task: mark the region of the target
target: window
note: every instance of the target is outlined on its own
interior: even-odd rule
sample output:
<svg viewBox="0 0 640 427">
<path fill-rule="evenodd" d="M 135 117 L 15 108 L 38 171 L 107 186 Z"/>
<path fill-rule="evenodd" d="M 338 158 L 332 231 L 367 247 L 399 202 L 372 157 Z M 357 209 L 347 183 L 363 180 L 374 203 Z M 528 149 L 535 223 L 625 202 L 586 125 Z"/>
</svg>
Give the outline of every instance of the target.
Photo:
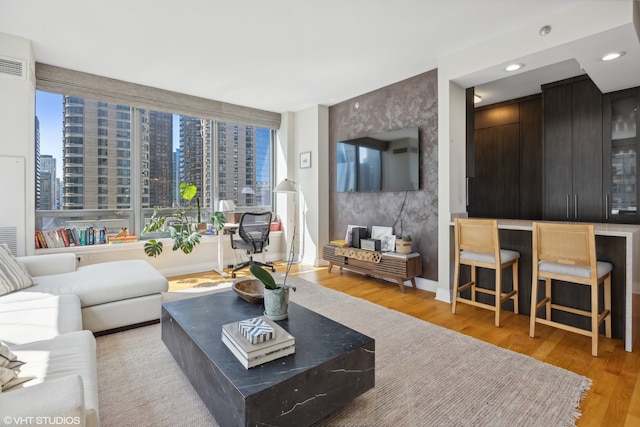
<svg viewBox="0 0 640 427">
<path fill-rule="evenodd" d="M 272 185 L 271 181 L 273 132 L 267 128 L 231 123 L 218 122 L 204 118 L 184 116 L 161 111 L 133 108 L 125 105 L 61 95 L 36 90 L 36 113 L 39 119 L 41 135 L 47 135 L 46 140 L 40 140 L 40 155 L 58 155 L 56 177 L 59 181 L 61 191 L 49 195 L 59 202 L 53 205 L 62 210 L 74 210 L 68 216 L 36 211 L 37 229 L 64 225 L 65 218 L 81 219 L 79 210 L 87 211 L 87 220 L 96 217 L 96 209 L 109 211 L 112 216 L 125 215 L 129 221 L 131 231 L 137 234 L 155 206 L 162 208 L 172 208 L 183 203 L 178 190 L 178 184 L 184 182 L 196 184 L 205 219 L 217 208 L 217 199 L 233 199 L 237 207 L 255 206 L 271 209 L 272 199 Z M 140 208 L 141 218 L 133 217 L 136 206 Z M 227 151 L 226 141 L 235 141 Z"/>
</svg>

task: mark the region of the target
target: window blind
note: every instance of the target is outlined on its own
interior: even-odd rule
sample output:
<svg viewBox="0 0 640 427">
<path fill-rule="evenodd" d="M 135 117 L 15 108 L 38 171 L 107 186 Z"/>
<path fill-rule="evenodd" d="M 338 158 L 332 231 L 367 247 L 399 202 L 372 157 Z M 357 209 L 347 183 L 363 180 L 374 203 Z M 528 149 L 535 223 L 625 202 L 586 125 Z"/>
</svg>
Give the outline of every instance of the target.
<svg viewBox="0 0 640 427">
<path fill-rule="evenodd" d="M 139 108 L 149 109 L 199 118 L 205 118 L 217 121 L 242 124 L 273 129 L 279 129 L 281 120 L 281 114 L 222 102 L 151 87 L 40 63 L 36 63 L 36 89 L 45 91 L 121 104 Z"/>
</svg>

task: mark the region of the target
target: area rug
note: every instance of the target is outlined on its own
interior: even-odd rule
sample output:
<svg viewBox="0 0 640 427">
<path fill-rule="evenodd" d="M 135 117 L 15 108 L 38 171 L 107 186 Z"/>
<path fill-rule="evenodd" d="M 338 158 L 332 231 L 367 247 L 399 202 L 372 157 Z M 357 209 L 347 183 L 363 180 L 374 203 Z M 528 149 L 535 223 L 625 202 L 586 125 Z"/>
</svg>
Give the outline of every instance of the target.
<svg viewBox="0 0 640 427">
<path fill-rule="evenodd" d="M 290 283 L 298 287 L 291 295 L 291 300 L 369 336 L 376 340 L 376 383 L 374 388 L 319 422 L 319 426 L 572 426 L 579 416 L 579 403 L 591 384 L 591 380 L 571 372 L 377 305 L 297 278 L 290 278 Z M 217 426 L 215 421 L 160 339 L 160 325 L 153 325 L 97 338 L 99 396 L 101 426 Z M 190 292 L 174 292 L 164 295 L 167 300 L 198 296 L 201 288 Z M 228 284 L 215 286 L 212 291 L 228 289 Z"/>
</svg>

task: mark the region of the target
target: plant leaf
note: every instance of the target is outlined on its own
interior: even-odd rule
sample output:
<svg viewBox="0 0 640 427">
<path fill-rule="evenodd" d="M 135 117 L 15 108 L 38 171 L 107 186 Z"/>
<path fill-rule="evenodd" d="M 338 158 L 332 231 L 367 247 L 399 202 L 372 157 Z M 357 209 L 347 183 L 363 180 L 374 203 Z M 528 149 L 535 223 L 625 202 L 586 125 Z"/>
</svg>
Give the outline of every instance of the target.
<svg viewBox="0 0 640 427">
<path fill-rule="evenodd" d="M 251 264 L 250 267 L 250 272 L 259 280 L 260 280 L 267 289 L 277 289 L 278 287 L 276 284 L 274 279 L 271 274 L 257 264 Z"/>
<path fill-rule="evenodd" d="M 191 183 L 181 183 L 180 186 L 180 194 L 182 198 L 186 200 L 190 203 L 192 199 L 196 196 L 197 192 L 197 187 L 195 184 Z"/>
<path fill-rule="evenodd" d="M 161 254 L 163 249 L 163 243 L 155 240 L 149 240 L 149 241 L 145 243 L 144 248 L 145 253 L 149 256 L 157 257 L 157 256 Z"/>
</svg>

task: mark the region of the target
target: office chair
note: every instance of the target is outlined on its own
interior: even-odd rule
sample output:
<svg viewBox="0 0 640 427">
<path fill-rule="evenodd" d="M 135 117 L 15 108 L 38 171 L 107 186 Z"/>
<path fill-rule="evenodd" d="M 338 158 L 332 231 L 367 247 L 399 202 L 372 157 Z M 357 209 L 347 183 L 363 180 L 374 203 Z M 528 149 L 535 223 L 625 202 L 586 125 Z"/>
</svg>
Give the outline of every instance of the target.
<svg viewBox="0 0 640 427">
<path fill-rule="evenodd" d="M 249 260 L 235 266 L 232 271 L 232 278 L 236 277 L 236 271 L 254 264 L 270 268 L 272 272 L 275 272 L 275 268 L 270 262 L 264 263 L 253 260 L 253 255 L 263 252 L 269 243 L 269 238 L 271 218 L 271 212 L 254 213 L 252 212 L 244 212 L 241 216 L 237 232 L 237 234 L 230 234 L 232 249 L 238 249 L 245 250 L 249 258 Z M 234 236 L 239 236 L 239 238 L 234 239 Z"/>
</svg>

